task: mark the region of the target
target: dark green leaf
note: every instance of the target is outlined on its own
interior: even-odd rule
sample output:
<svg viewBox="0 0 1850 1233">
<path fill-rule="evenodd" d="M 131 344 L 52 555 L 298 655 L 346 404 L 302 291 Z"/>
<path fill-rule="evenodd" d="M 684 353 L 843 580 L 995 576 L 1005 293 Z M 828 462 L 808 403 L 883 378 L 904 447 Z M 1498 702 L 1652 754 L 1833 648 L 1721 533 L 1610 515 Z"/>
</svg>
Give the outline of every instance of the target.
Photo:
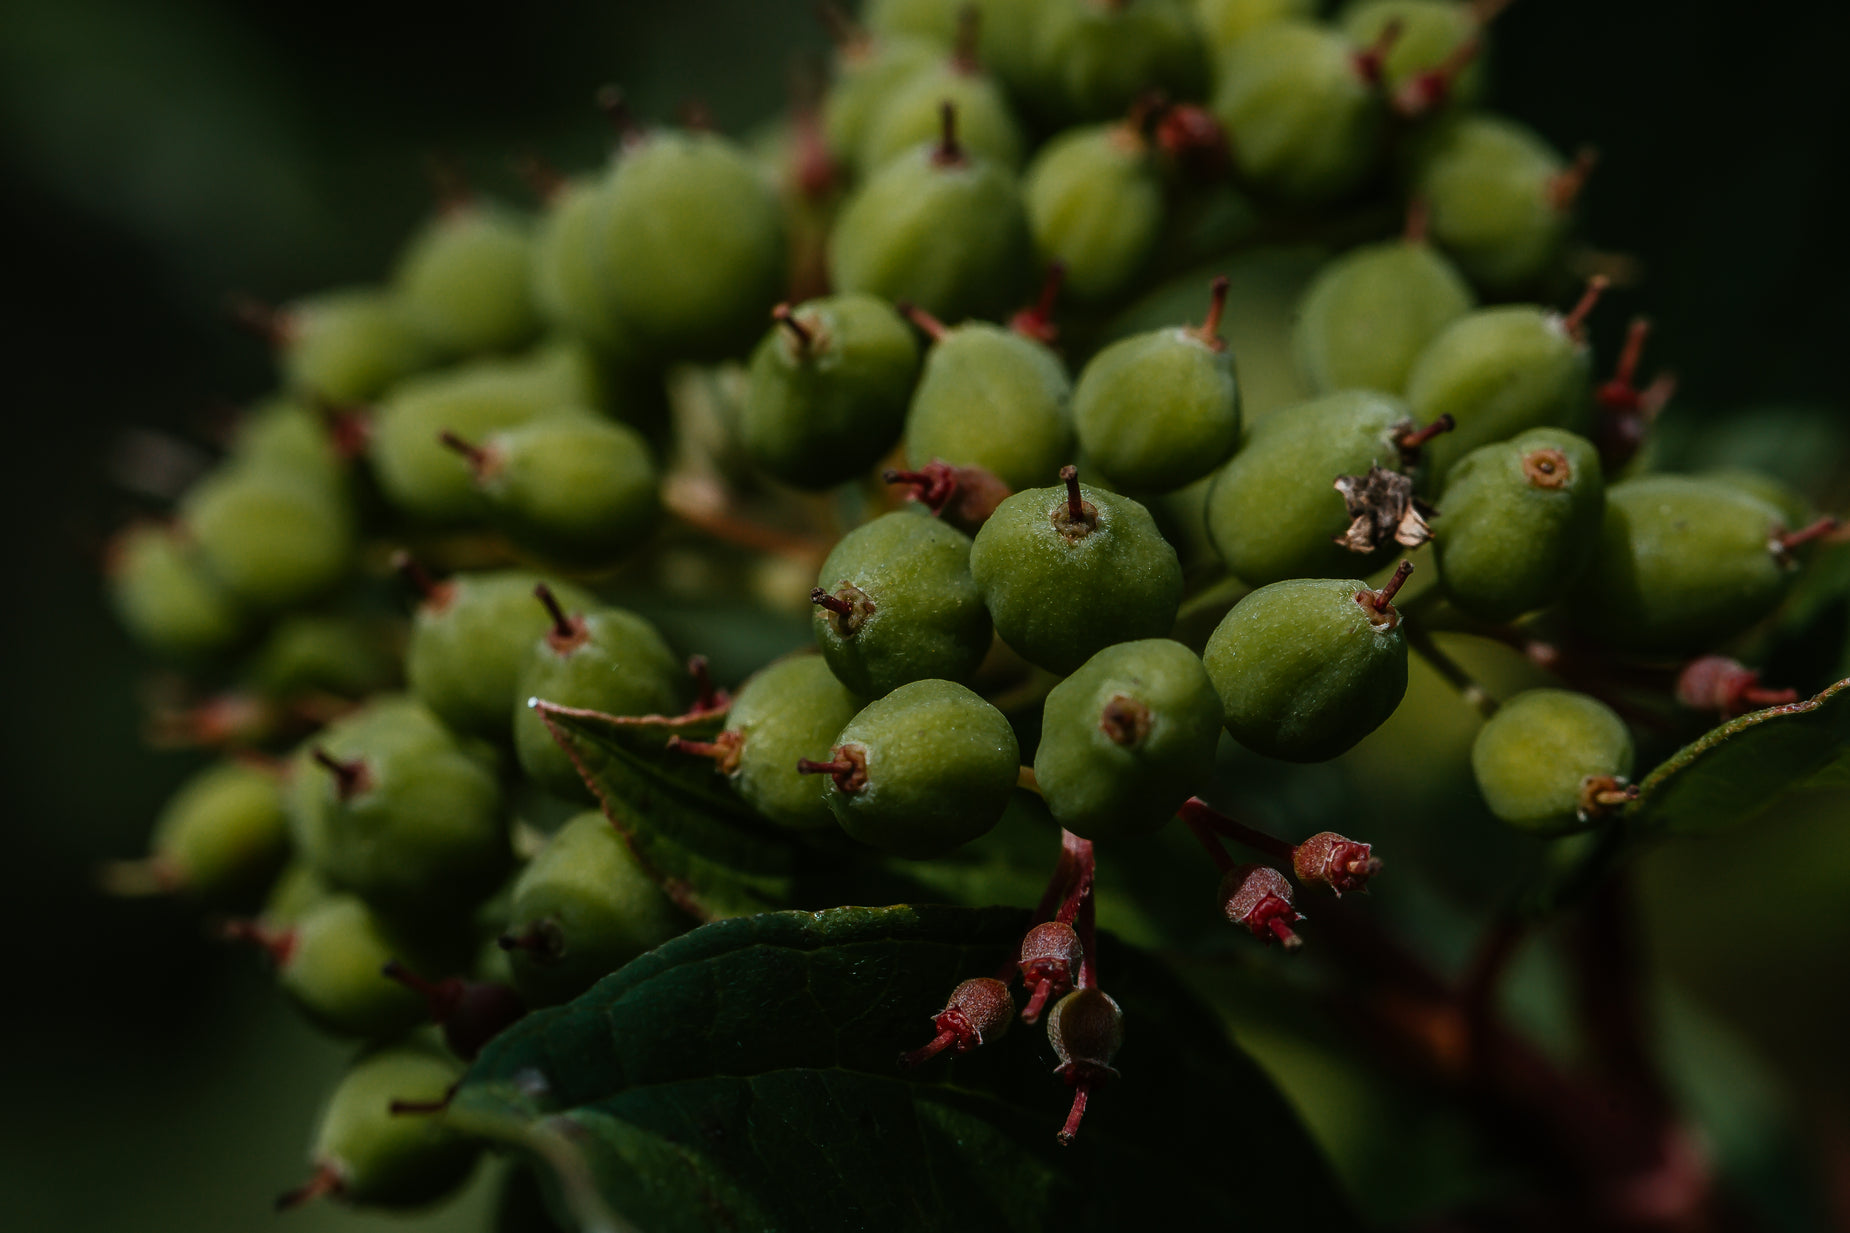
<svg viewBox="0 0 1850 1233">
<path fill-rule="evenodd" d="M 1160 1219 L 1171 1226 L 1342 1229 L 1352 1225 L 1325 1164 L 1267 1078 L 1230 1045 L 1216 1021 L 1161 968 L 1129 948 L 1101 939 L 1100 974 L 1127 1014 L 1126 1045 L 1116 1061 L 1123 1077 L 1095 1095 L 1077 1144 L 1061 1149 L 1054 1139 L 1070 1100 L 1042 1031 L 1020 1025 L 973 1053 L 903 1072 L 895 1057 L 930 1038 L 930 1019 L 959 980 L 996 971 L 1017 944 L 1028 915 L 1014 910 L 905 907 L 778 913 L 706 926 L 639 959 L 570 1005 L 534 1014 L 494 1042 L 466 1077 L 450 1113 L 472 1129 L 538 1153 L 561 1168 L 565 1192 L 596 1193 L 609 1208 L 653 1233 L 724 1228 L 763 1230 L 1081 1230 L 1143 1228 Z"/>
<path fill-rule="evenodd" d="M 1722 830 L 1750 819 L 1790 790 L 1841 784 L 1850 773 L 1850 679 L 1834 684 L 1812 699 L 1750 713 L 1719 726 L 1670 757 L 1640 784 L 1640 797 L 1626 815 L 1633 830 L 1643 834 L 1703 834 Z"/>
<path fill-rule="evenodd" d="M 709 741 L 724 727 L 724 712 L 678 717 L 620 717 L 543 702 L 534 705 L 554 737 L 568 753 L 605 811 L 640 861 L 679 905 L 706 921 L 787 907 L 803 902 L 802 877 L 814 856 L 794 837 L 758 819 L 735 798 L 709 759 L 667 750 L 670 737 Z"/>
</svg>

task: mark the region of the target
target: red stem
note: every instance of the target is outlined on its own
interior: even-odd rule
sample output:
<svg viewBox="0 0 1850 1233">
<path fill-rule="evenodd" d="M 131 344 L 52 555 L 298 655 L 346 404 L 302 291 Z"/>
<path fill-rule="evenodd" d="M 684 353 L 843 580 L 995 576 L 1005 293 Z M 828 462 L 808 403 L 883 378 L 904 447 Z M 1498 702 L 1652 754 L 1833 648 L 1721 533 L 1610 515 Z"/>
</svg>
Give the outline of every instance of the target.
<svg viewBox="0 0 1850 1233">
<path fill-rule="evenodd" d="M 1067 891 L 1055 916 L 1056 921 L 1072 924 L 1084 903 L 1089 902 L 1096 873 L 1096 862 L 1092 841 L 1080 838 L 1063 829 L 1062 833 L 1063 855 L 1070 853 L 1066 863 L 1073 872 L 1071 886 Z"/>
<path fill-rule="evenodd" d="M 578 631 L 559 603 L 555 594 L 545 582 L 535 584 L 533 592 L 545 608 L 552 622 L 552 633 L 555 639 L 561 642 L 573 641 L 578 637 Z"/>
<path fill-rule="evenodd" d="M 1066 484 L 1069 518 L 1076 523 L 1085 521 L 1085 505 L 1078 480 L 1076 467 L 1070 464 L 1060 469 L 1059 478 Z"/>
<path fill-rule="evenodd" d="M 935 1056 L 957 1040 L 959 1034 L 951 1028 L 945 1027 L 930 1042 L 918 1049 L 902 1055 L 900 1059 L 900 1066 L 907 1068 L 912 1068 Z"/>
<path fill-rule="evenodd" d="M 1068 1116 L 1062 1129 L 1058 1135 L 1058 1140 L 1062 1146 L 1069 1146 L 1075 1139 L 1085 1111 L 1091 1085 L 1083 1081 L 1075 1086 L 1074 1095 Z"/>
<path fill-rule="evenodd" d="M 1590 278 L 1578 302 L 1562 320 L 1562 327 L 1569 337 L 1578 341 L 1582 337 L 1588 317 L 1610 284 L 1609 278 L 1602 274 L 1595 274 Z"/>
<path fill-rule="evenodd" d="M 1185 822 L 1199 833 L 1223 835 L 1268 856 L 1288 863 L 1293 860 L 1296 845 L 1240 822 L 1216 810 L 1197 796 L 1186 801 L 1178 812 Z M 1229 857 L 1220 872 L 1225 873 L 1234 863 Z"/>
<path fill-rule="evenodd" d="M 830 594 L 824 588 L 816 587 L 811 592 L 810 599 L 813 604 L 838 615 L 845 616 L 852 614 L 855 608 L 851 602 Z"/>
</svg>

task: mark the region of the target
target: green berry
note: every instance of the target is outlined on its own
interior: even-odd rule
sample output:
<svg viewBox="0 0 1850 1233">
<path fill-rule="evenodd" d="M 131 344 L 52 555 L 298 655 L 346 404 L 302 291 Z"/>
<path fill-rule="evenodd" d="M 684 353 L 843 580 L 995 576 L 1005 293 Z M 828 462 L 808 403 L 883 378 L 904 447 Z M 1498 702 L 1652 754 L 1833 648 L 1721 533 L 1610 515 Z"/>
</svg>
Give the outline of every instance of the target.
<svg viewBox="0 0 1850 1233">
<path fill-rule="evenodd" d="M 678 714 L 687 688 L 684 668 L 650 622 L 620 608 L 596 607 L 569 615 L 546 584 L 540 584 L 540 596 L 549 611 L 553 626 L 542 634 L 532 633 L 533 623 L 526 624 L 528 647 L 513 690 L 512 725 L 521 769 L 545 790 L 569 799 L 586 798 L 588 791 L 570 757 L 561 749 L 529 702 L 534 699 L 616 715 Z"/>
<path fill-rule="evenodd" d="M 494 761 L 481 749 L 464 745 L 428 710 L 408 697 L 385 695 L 320 731 L 293 759 L 289 812 L 299 849 L 331 884 L 359 895 L 373 907 L 402 919 L 421 919 L 469 908 L 493 890 L 508 866 L 510 854 Z"/>
<path fill-rule="evenodd" d="M 529 221 L 497 205 L 466 199 L 445 207 L 412 238 L 399 262 L 393 285 L 408 320 L 432 347 L 453 357 L 514 350 L 531 342 L 542 325 L 532 294 L 533 230 Z"/>
<path fill-rule="evenodd" d="M 242 471 L 277 471 L 295 482 L 309 484 L 333 494 L 345 494 L 348 487 L 348 465 L 336 440 L 336 431 L 328 415 L 294 396 L 276 396 L 248 409 L 235 426 L 228 452 L 228 464 Z"/>
<path fill-rule="evenodd" d="M 604 293 L 595 256 L 595 239 L 602 207 L 601 179 L 582 178 L 558 182 L 548 188 L 546 210 L 540 220 L 533 243 L 533 293 L 538 311 L 547 325 L 584 342 L 603 357 L 625 364 L 639 363 L 636 340 L 624 331 Z"/>
<path fill-rule="evenodd" d="M 1585 439 L 1561 430 L 1541 428 L 1466 454 L 1449 472 L 1434 536 L 1435 563 L 1445 595 L 1460 609 L 1485 621 L 1502 623 L 1543 607 L 1564 595 L 1584 566 L 1598 536 L 1606 492 L 1596 448 Z"/>
<path fill-rule="evenodd" d="M 271 929 L 281 930 L 293 925 L 312 908 L 337 894 L 309 862 L 299 856 L 291 859 L 278 876 L 265 899 L 257 922 Z"/>
<path fill-rule="evenodd" d="M 1079 484 L 1073 467 L 1062 471 L 1064 485 L 1018 492 L 1002 503 L 977 534 L 971 553 L 971 571 L 1002 639 L 1027 660 L 1057 673 L 1071 673 L 1102 648 L 1121 641 L 1166 636 L 1173 625 L 1183 592 L 1182 572 L 1174 549 L 1162 538 L 1145 507 L 1126 496 Z"/>
<path fill-rule="evenodd" d="M 773 190 L 761 177 L 747 152 L 711 132 L 651 133 L 631 142 L 620 154 L 602 189 L 602 207 L 593 236 L 592 255 L 615 323 L 654 362 L 718 360 L 736 354 L 748 345 L 783 286 L 787 258 L 782 209 Z"/>
<path fill-rule="evenodd" d="M 341 614 L 299 613 L 284 617 L 271 629 L 248 663 L 244 679 L 267 696 L 287 700 L 315 694 L 357 699 L 398 684 L 402 672 L 394 629 L 388 622 Z"/>
<path fill-rule="evenodd" d="M 1060 359 L 1047 346 L 1018 332 L 976 321 L 949 329 L 927 321 L 935 336 L 905 418 L 905 455 L 915 469 L 938 460 L 952 465 L 982 467 L 1012 490 L 1045 483 L 1074 452 L 1070 404 L 1072 384 Z"/>
<path fill-rule="evenodd" d="M 930 71 L 943 60 L 942 45 L 932 40 L 883 32 L 874 38 L 857 31 L 845 39 L 837 51 L 836 74 L 825 99 L 822 120 L 825 144 L 838 161 L 850 163 L 857 158 L 870 123 L 888 97 L 914 76 Z"/>
<path fill-rule="evenodd" d="M 177 893 L 209 903 L 224 905 L 253 899 L 272 881 L 287 857 L 289 844 L 281 781 L 273 771 L 242 762 L 228 761 L 213 765 L 189 778 L 166 803 L 155 823 L 146 860 L 106 866 L 103 873 L 104 888 L 121 893 Z"/>
<path fill-rule="evenodd" d="M 522 571 L 499 571 L 459 575 L 440 583 L 431 582 L 409 563 L 405 570 L 423 593 L 406 650 L 406 675 L 413 693 L 450 727 L 467 734 L 505 740 L 511 707 L 516 701 L 518 677 L 534 640 L 546 631 L 546 617 L 534 600 L 534 587 L 542 579 Z M 574 587 L 552 584 L 559 603 L 569 611 L 586 611 L 599 606 L 593 597 Z"/>
<path fill-rule="evenodd" d="M 1624 481 L 1607 488 L 1605 513 L 1589 563 L 1569 599 L 1569 615 L 1586 634 L 1613 648 L 1654 656 L 1680 656 L 1711 649 L 1771 614 L 1788 590 L 1794 571 L 1780 540 L 1785 531 L 1779 509 L 1731 484 L 1697 477 L 1658 475 Z"/>
<path fill-rule="evenodd" d="M 1455 461 L 1481 446 L 1536 428 L 1558 428 L 1585 435 L 1591 428 L 1590 353 L 1582 337 L 1584 318 L 1603 283 L 1597 281 L 1573 312 L 1565 316 L 1535 306 L 1513 305 L 1478 310 L 1458 319 L 1436 336 L 1420 355 L 1407 379 L 1406 398 L 1417 420 L 1428 425 L 1449 414 L 1454 428 L 1428 447 L 1429 475 L 1440 480 Z"/>
<path fill-rule="evenodd" d="M 945 108 L 939 143 L 910 149 L 874 173 L 846 203 L 828 242 L 828 264 L 831 280 L 839 291 L 913 303 L 939 318 L 1000 315 L 1014 302 L 1030 260 L 1031 248 L 1020 190 L 1013 175 L 1004 167 L 968 153 L 955 137 L 953 108 Z"/>
<path fill-rule="evenodd" d="M 1221 700 L 1199 658 L 1185 646 L 1163 638 L 1117 644 L 1100 652 L 1051 690 L 1044 705 L 1041 740 L 1034 760 L 1035 779 L 1051 813 L 1064 829 L 1093 840 L 1153 831 L 1166 822 L 1187 799 L 1205 789 L 1211 779 L 1222 720 Z"/>
<path fill-rule="evenodd" d="M 333 587 L 347 573 L 354 551 L 353 513 L 343 495 L 274 469 L 232 466 L 208 477 L 189 491 L 180 511 L 181 521 L 198 548 L 201 561 L 210 574 L 236 599 L 255 608 L 287 608 L 314 599 Z"/>
<path fill-rule="evenodd" d="M 888 853 L 919 860 L 944 854 L 989 831 L 1002 816 L 1019 777 L 1019 746 L 1005 716 L 974 692 L 951 681 L 925 680 L 904 685 L 864 708 L 835 736 L 831 763 L 802 762 L 805 771 L 830 775 L 824 799 L 843 829 L 855 839 Z"/>
<path fill-rule="evenodd" d="M 943 106 L 953 106 L 958 117 L 958 139 L 969 154 L 1013 171 L 1020 169 L 1025 140 L 1002 88 L 978 65 L 972 49 L 959 48 L 930 66 L 911 74 L 885 95 L 867 123 L 853 163 L 864 173 L 872 173 L 915 147 L 933 144 L 940 135 Z"/>
<path fill-rule="evenodd" d="M 157 654 L 180 661 L 197 661 L 229 649 L 244 635 L 245 610 L 204 567 L 197 546 L 176 528 L 150 523 L 129 526 L 111 541 L 106 557 L 105 573 L 114 610 L 133 638 Z"/>
<path fill-rule="evenodd" d="M 524 549 L 546 560 L 586 566 L 606 566 L 637 550 L 660 517 L 656 467 L 647 441 L 634 429 L 588 412 L 563 409 L 472 443 L 451 432 L 445 442 L 465 456 L 485 499 L 490 521 Z"/>
<path fill-rule="evenodd" d="M 433 364 L 436 356 L 399 297 L 377 289 L 357 288 L 314 295 L 273 312 L 260 306 L 247 306 L 246 313 L 274 345 L 285 385 L 293 391 L 334 404 L 368 403 L 397 381 Z"/>
<path fill-rule="evenodd" d="M 1482 20 L 1473 4 L 1459 0 L 1356 0 L 1342 10 L 1337 24 L 1355 46 L 1370 47 L 1382 44 L 1391 25 L 1396 31 L 1381 57 L 1380 72 L 1384 87 L 1404 109 L 1416 114 L 1434 105 L 1455 103 L 1463 107 L 1475 103 L 1483 91 Z"/>
<path fill-rule="evenodd" d="M 1634 756 L 1632 738 L 1623 720 L 1607 705 L 1587 695 L 1559 689 L 1533 689 L 1520 694 L 1501 706 L 1481 728 L 1472 747 L 1471 762 L 1478 786 L 1493 814 L 1515 828 L 1546 835 L 1579 829 L 1623 803 Z"/>
<path fill-rule="evenodd" d="M 1080 300 L 1099 303 L 1125 292 L 1147 265 L 1161 235 L 1165 217 L 1164 192 L 1147 139 L 1135 124 L 1116 123 L 1070 129 L 1049 140 L 1036 154 L 1023 177 L 1022 189 L 1029 226 L 1038 257 L 1044 262 L 1059 262 L 1065 270 L 1067 288 Z"/>
<path fill-rule="evenodd" d="M 1373 468 L 1401 466 L 1402 442 L 1412 426 L 1406 406 L 1391 396 L 1352 390 L 1274 412 L 1253 424 L 1241 449 L 1216 476 L 1208 493 L 1204 514 L 1209 536 L 1233 574 L 1256 587 L 1293 578 L 1340 577 L 1368 570 L 1381 561 L 1387 545 L 1360 555 L 1340 543 L 1352 521 L 1343 495 L 1333 486 L 1338 477 L 1367 475 Z"/>
<path fill-rule="evenodd" d="M 970 571 L 971 538 L 953 527 L 917 510 L 889 513 L 849 532 L 833 549 L 818 573 L 812 628 L 825 661 L 845 687 L 864 698 L 877 698 L 908 682 L 927 679 L 965 680 L 975 671 L 991 644 L 991 621 Z"/>
<path fill-rule="evenodd" d="M 966 0 L 870 0 L 863 6 L 862 19 L 869 30 L 882 37 L 905 35 L 948 46 L 960 33 L 960 15 L 967 11 L 981 12 L 983 5 L 970 3 Z"/>
<path fill-rule="evenodd" d="M 1123 114 L 1137 101 L 1152 92 L 1183 98 L 1200 97 L 1207 85 L 1207 63 L 1187 0 L 1049 0 L 1042 7 L 1031 53 L 1037 87 L 1035 102 L 1048 114 L 1067 120 L 1096 120 Z"/>
<path fill-rule="evenodd" d="M 1474 296 L 1464 279 L 1446 258 L 1422 240 L 1408 239 L 1358 247 L 1325 266 L 1303 296 L 1292 338 L 1299 369 L 1314 390 L 1321 393 L 1350 389 L 1363 389 L 1398 395 L 1403 393 L 1413 364 L 1435 336 L 1474 307 Z"/>
<path fill-rule="evenodd" d="M 1241 175 L 1255 187 L 1288 200 L 1321 202 L 1343 197 L 1373 171 L 1381 151 L 1386 109 L 1378 86 L 1370 77 L 1365 60 L 1349 40 L 1332 30 L 1304 21 L 1280 21 L 1258 27 L 1231 45 L 1222 58 L 1211 109 L 1228 133 L 1235 163 Z"/>
<path fill-rule="evenodd" d="M 1398 612 L 1390 601 L 1410 567 L 1407 563 L 1381 591 L 1370 591 L 1363 582 L 1338 579 L 1297 579 L 1273 583 L 1243 597 L 1213 631 L 1202 659 L 1220 695 L 1227 732 L 1255 752 L 1294 762 L 1326 761 L 1346 751 L 1383 723 L 1396 710 L 1407 687 L 1407 650 Z"/>
<path fill-rule="evenodd" d="M 825 489 L 859 475 L 890 451 L 899 438 L 919 361 L 918 345 L 907 323 L 887 303 L 867 295 L 840 295 L 775 310 L 776 322 L 752 354 L 749 386 L 739 422 L 740 441 L 748 455 L 774 477 L 802 488 Z"/>
<path fill-rule="evenodd" d="M 1572 205 L 1591 164 L 1587 160 L 1570 166 L 1533 130 L 1499 117 L 1471 113 L 1447 121 L 1417 145 L 1410 189 L 1429 209 L 1431 235 L 1469 277 L 1488 292 L 1507 294 L 1531 285 L 1556 267 L 1572 216 Z"/>
<path fill-rule="evenodd" d="M 820 655 L 798 654 L 775 662 L 748 679 L 731 703 L 725 732 L 708 752 L 716 756 L 740 797 L 758 813 L 778 825 L 801 830 L 814 830 L 833 826 L 836 820 L 824 800 L 822 782 L 797 770 L 798 760 L 827 761 L 834 737 L 860 709 L 863 701 L 847 690 Z"/>
<path fill-rule="evenodd" d="M 516 987 L 529 1002 L 543 1006 L 569 1001 L 611 972 L 684 930 L 690 923 L 639 865 L 623 837 L 600 812 L 592 811 L 577 815 L 548 840 L 515 882 L 508 927 L 500 943 L 510 954 Z"/>
<path fill-rule="evenodd" d="M 1213 52 L 1222 52 L 1253 31 L 1274 23 L 1291 20 L 1315 20 L 1317 5 L 1316 0 L 1195 0 L 1195 13 L 1205 42 Z"/>
<path fill-rule="evenodd" d="M 278 984 L 308 1019 L 330 1034 L 367 1040 L 386 1040 L 405 1033 L 426 1017 L 424 1000 L 384 974 L 384 967 L 394 959 L 429 962 L 356 896 L 334 893 L 309 902 L 290 920 L 231 921 L 223 928 L 226 937 L 259 945 L 274 962 Z"/>
<path fill-rule="evenodd" d="M 367 1055 L 342 1078 L 321 1117 L 310 1158 L 315 1172 L 309 1182 L 279 1199 L 279 1207 L 290 1208 L 322 1195 L 354 1205 L 413 1209 L 435 1202 L 462 1187 L 480 1154 L 480 1142 L 450 1127 L 440 1110 L 461 1077 L 461 1065 L 436 1051 L 409 1046 L 396 1046 Z M 394 1105 L 413 1107 L 405 1112 L 394 1112 Z"/>
<path fill-rule="evenodd" d="M 1208 475 L 1234 452 L 1240 441 L 1240 402 L 1232 355 L 1217 331 L 1229 284 L 1223 276 L 1214 282 L 1212 304 L 1203 326 L 1164 329 L 1119 340 L 1098 353 L 1081 372 L 1072 398 L 1079 447 L 1106 482 L 1132 491 L 1163 493 Z"/>
<path fill-rule="evenodd" d="M 486 515 L 486 503 L 470 472 L 442 442 L 446 432 L 472 442 L 559 410 L 601 406 L 602 394 L 589 354 L 575 348 L 546 348 L 514 361 L 481 361 L 412 380 L 399 387 L 377 410 L 368 444 L 368 456 L 385 496 L 400 510 L 418 521 L 441 524 L 475 522 Z"/>
</svg>

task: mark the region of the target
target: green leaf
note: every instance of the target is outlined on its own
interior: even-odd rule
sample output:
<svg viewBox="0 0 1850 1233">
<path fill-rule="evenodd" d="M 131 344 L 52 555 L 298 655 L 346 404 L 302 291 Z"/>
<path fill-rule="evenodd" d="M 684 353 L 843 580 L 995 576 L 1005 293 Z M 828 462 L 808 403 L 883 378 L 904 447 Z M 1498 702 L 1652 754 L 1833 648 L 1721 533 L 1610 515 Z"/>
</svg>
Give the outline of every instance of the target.
<svg viewBox="0 0 1850 1233">
<path fill-rule="evenodd" d="M 1627 820 L 1634 832 L 1645 834 L 1701 834 L 1717 832 L 1749 820 L 1791 790 L 1840 784 L 1850 772 L 1850 679 L 1832 685 L 1812 699 L 1750 713 L 1719 726 L 1674 754 L 1641 782 L 1639 799 L 1628 809 Z"/>
<path fill-rule="evenodd" d="M 571 758 L 613 824 L 621 832 L 639 861 L 681 907 L 701 919 L 712 920 L 817 902 L 806 894 L 806 876 L 823 861 L 797 838 L 762 821 L 737 800 L 708 759 L 666 749 L 672 736 L 708 742 L 723 729 L 724 711 L 677 717 L 621 717 L 539 701 L 534 704 L 543 722 Z"/>
<path fill-rule="evenodd" d="M 902 1071 L 895 1058 L 931 1037 L 930 1019 L 959 980 L 996 971 L 1017 946 L 1028 915 L 1016 910 L 897 907 L 777 913 L 705 926 L 635 961 L 569 1005 L 535 1013 L 495 1040 L 467 1075 L 449 1110 L 465 1127 L 545 1157 L 587 1227 L 621 1228 L 615 1217 L 594 1218 L 600 1205 L 653 1233 L 730 1228 L 762 1230 L 1113 1230 L 1147 1226 L 1158 1215 L 1173 1226 L 1343 1229 L 1354 1224 L 1323 1161 L 1276 1090 L 1169 973 L 1137 952 L 1101 937 L 1100 975 L 1126 1013 L 1126 1043 L 1116 1062 L 1122 1077 L 1094 1095 L 1076 1145 L 1061 1149 L 1055 1138 L 1070 1100 L 1042 1031 L 1021 1024 L 973 1053 Z"/>
</svg>

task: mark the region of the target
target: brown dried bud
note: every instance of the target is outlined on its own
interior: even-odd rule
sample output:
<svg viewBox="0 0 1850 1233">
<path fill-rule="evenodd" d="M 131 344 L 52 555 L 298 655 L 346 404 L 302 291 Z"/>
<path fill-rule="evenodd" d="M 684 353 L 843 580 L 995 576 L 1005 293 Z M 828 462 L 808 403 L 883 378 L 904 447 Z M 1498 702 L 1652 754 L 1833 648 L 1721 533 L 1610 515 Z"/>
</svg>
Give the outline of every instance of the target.
<svg viewBox="0 0 1850 1233">
<path fill-rule="evenodd" d="M 1101 711 L 1099 728 L 1113 743 L 1128 748 L 1140 745 L 1149 735 L 1153 722 L 1149 707 L 1140 700 L 1121 694 L 1113 696 Z"/>
<path fill-rule="evenodd" d="M 1021 1014 L 1024 1022 L 1035 1023 L 1048 1000 L 1062 995 L 1072 988 L 1075 974 L 1079 971 L 1083 958 L 1083 944 L 1070 924 L 1059 921 L 1049 921 L 1032 928 L 1023 939 L 1018 962 L 1024 985 L 1031 990 L 1031 999 Z"/>
<path fill-rule="evenodd" d="M 1263 941 L 1275 940 L 1288 949 L 1296 949 L 1302 941 L 1289 925 L 1304 918 L 1294 909 L 1292 888 L 1285 876 L 1276 869 L 1265 865 L 1235 865 L 1222 879 L 1219 896 L 1222 910 L 1230 922 L 1245 928 Z"/>
<path fill-rule="evenodd" d="M 1551 489 L 1559 489 L 1566 486 L 1573 478 L 1571 462 L 1562 451 L 1552 448 L 1542 448 L 1524 455 L 1521 461 L 1525 477 L 1532 486 Z"/>
<path fill-rule="evenodd" d="M 1293 852 L 1294 873 L 1300 882 L 1307 885 L 1315 883 L 1326 884 L 1339 897 L 1344 893 L 1363 888 L 1370 878 L 1380 871 L 1381 862 L 1371 856 L 1371 845 L 1352 840 L 1333 832 L 1326 831 L 1313 836 L 1298 845 Z"/>
<path fill-rule="evenodd" d="M 1008 986 L 996 978 L 984 977 L 964 981 L 954 989 L 945 1008 L 932 1018 L 938 1034 L 928 1044 L 900 1058 L 902 1066 L 914 1066 L 948 1049 L 955 1053 L 969 1052 L 987 1041 L 1005 1034 L 1014 1016 L 1014 1002 Z"/>
<path fill-rule="evenodd" d="M 1391 540 L 1408 548 L 1418 547 L 1433 537 L 1427 520 L 1439 512 L 1413 495 L 1413 481 L 1407 476 L 1376 465 L 1364 477 L 1338 476 L 1332 485 L 1343 497 L 1352 523 L 1345 533 L 1333 538 L 1336 543 L 1357 553 L 1372 553 Z"/>
</svg>

